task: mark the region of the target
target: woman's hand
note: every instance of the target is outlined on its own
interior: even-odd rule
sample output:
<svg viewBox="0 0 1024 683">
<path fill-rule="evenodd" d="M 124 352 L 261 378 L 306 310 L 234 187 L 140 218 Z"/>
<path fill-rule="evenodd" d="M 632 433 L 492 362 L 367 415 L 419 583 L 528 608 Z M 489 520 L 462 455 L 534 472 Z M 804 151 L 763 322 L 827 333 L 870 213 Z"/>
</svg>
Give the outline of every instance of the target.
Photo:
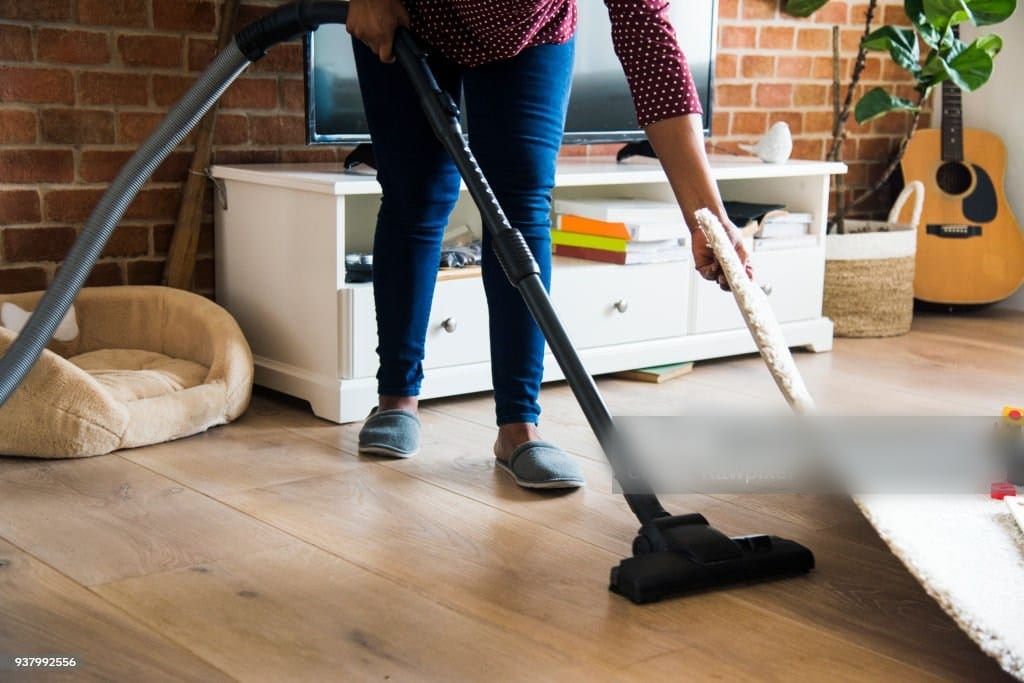
<svg viewBox="0 0 1024 683">
<path fill-rule="evenodd" d="M 722 269 L 718 263 L 703 231 L 699 228 L 691 231 L 692 251 L 696 270 L 704 279 L 717 282 L 723 290 L 728 291 L 729 287 Z M 749 278 L 753 281 L 753 271 L 739 230 L 728 220 L 721 220 L 723 225 L 733 244 Z"/>
<path fill-rule="evenodd" d="M 395 32 L 399 26 L 409 27 L 409 16 L 405 8 L 399 0 L 350 0 L 346 28 L 349 34 L 362 41 L 386 63 L 394 62 L 393 43 Z"/>
</svg>

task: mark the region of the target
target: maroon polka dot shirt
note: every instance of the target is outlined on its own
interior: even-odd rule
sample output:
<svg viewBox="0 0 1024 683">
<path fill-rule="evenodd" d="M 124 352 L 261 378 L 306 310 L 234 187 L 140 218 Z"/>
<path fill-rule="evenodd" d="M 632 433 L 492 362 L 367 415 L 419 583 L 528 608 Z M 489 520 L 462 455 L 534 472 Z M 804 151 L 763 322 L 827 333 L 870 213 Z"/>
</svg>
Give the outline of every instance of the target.
<svg viewBox="0 0 1024 683">
<path fill-rule="evenodd" d="M 525 48 L 545 44 L 561 44 L 570 39 L 576 27 L 577 9 L 576 0 L 417 0 L 408 4 L 414 31 L 449 59 L 464 66 L 473 66 L 514 56 Z M 639 123 L 642 127 L 669 117 L 702 112 L 698 95 L 688 66 L 666 14 L 667 0 L 605 0 L 611 20 L 613 45 L 625 72 L 636 108 Z"/>
</svg>

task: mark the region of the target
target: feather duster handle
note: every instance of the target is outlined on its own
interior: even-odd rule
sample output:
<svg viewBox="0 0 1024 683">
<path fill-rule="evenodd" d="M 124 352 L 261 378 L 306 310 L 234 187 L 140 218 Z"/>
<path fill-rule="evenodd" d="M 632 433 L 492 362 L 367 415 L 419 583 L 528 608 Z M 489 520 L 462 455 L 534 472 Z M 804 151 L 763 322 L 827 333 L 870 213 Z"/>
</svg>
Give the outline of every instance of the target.
<svg viewBox="0 0 1024 683">
<path fill-rule="evenodd" d="M 782 331 L 763 291 L 748 278 L 736 252 L 724 228 L 714 214 L 707 209 L 699 209 L 695 216 L 724 273 L 748 328 L 776 383 L 795 412 L 799 414 L 806 414 L 815 412 L 814 402 L 805 385 L 785 341 Z"/>
</svg>

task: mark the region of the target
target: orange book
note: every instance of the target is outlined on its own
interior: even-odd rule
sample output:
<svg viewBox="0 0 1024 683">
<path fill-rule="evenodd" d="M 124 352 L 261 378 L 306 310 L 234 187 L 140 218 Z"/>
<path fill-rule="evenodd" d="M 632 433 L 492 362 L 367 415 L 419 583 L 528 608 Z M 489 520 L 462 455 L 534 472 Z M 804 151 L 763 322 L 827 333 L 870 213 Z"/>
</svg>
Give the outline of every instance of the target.
<svg viewBox="0 0 1024 683">
<path fill-rule="evenodd" d="M 568 214 L 564 214 L 559 217 L 559 229 L 568 232 L 596 235 L 628 240 L 632 239 L 632 234 L 625 223 L 617 222 L 607 222 Z"/>
</svg>

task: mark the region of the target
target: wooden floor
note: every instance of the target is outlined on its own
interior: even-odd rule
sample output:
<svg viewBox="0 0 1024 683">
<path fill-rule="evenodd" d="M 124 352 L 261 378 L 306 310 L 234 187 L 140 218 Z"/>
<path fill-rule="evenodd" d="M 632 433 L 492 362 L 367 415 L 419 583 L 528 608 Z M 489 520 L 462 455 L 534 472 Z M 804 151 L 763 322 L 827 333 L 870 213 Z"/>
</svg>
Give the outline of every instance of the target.
<svg viewBox="0 0 1024 683">
<path fill-rule="evenodd" d="M 768 531 L 807 543 L 817 553 L 818 569 L 806 578 L 713 592 L 639 608 L 607 591 L 608 570 L 627 552 L 636 525 L 622 501 L 611 494 L 607 469 L 564 383 L 544 388 L 544 433 L 581 457 L 590 487 L 564 496 L 521 491 L 491 465 L 491 407 L 488 395 L 430 402 L 423 409 L 424 448 L 409 461 L 370 460 L 355 456 L 356 424 L 342 427 L 313 418 L 304 404 L 262 391 L 239 422 L 184 441 L 81 461 L 46 462 L 0 458 L 0 654 L 71 654 L 82 660 L 74 678 L 124 681 L 529 680 L 996 680 L 1002 673 L 940 610 L 889 552 L 848 500 L 806 496 L 669 498 L 673 511 L 699 510 L 727 533 Z M 992 310 L 954 316 L 919 315 L 911 335 L 887 340 L 838 340 L 833 354 L 797 354 L 798 363 L 821 406 L 838 411 L 961 414 L 991 414 L 1007 402 L 1022 401 L 1024 314 Z M 681 413 L 698 406 L 734 411 L 785 409 L 759 358 L 748 357 L 698 365 L 692 374 L 660 386 L 604 379 L 599 383 L 614 411 L 625 414 Z M 0 680 L 30 680 L 1 670 Z"/>
</svg>

